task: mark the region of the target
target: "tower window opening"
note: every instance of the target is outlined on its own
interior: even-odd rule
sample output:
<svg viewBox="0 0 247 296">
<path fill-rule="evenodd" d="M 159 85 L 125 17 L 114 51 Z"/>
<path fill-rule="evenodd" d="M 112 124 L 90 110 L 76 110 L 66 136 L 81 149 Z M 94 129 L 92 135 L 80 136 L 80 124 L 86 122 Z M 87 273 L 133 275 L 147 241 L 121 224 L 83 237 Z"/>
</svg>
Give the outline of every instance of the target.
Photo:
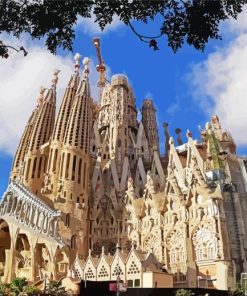
<svg viewBox="0 0 247 296">
<path fill-rule="evenodd" d="M 73 235 L 71 238 L 71 247 L 72 249 L 76 249 L 76 235 Z"/>
<path fill-rule="evenodd" d="M 75 179 L 76 164 L 76 155 L 74 155 L 73 159 L 72 174 L 72 181 L 76 180 Z"/>
<path fill-rule="evenodd" d="M 65 226 L 68 227 L 69 227 L 70 223 L 70 215 L 68 212 L 65 217 Z"/>
<path fill-rule="evenodd" d="M 37 158 L 34 158 L 34 160 L 32 172 L 32 177 L 30 178 L 34 178 L 35 174 L 36 166 Z"/>
<path fill-rule="evenodd" d="M 70 157 L 70 153 L 68 153 L 67 156 L 66 165 L 65 178 L 68 179 L 69 175 L 69 171 Z"/>
<path fill-rule="evenodd" d="M 80 199 L 81 198 L 77 197 L 77 203 L 80 203 Z"/>
<path fill-rule="evenodd" d="M 83 187 L 85 190 L 86 180 L 86 162 L 84 162 L 84 166 L 83 175 Z"/>
<path fill-rule="evenodd" d="M 38 171 L 38 178 L 40 178 L 41 169 L 42 163 L 42 157 L 41 157 L 39 162 Z"/>
<path fill-rule="evenodd" d="M 53 149 L 51 149 L 49 161 L 48 166 L 49 171 L 51 167 L 51 162 L 53 155 Z"/>
<path fill-rule="evenodd" d="M 58 149 L 56 149 L 55 152 L 53 160 L 53 166 L 52 171 L 55 172 L 56 170 L 56 165 L 58 153 Z"/>
<path fill-rule="evenodd" d="M 81 181 L 81 173 L 82 159 L 79 160 L 78 173 L 78 182 L 80 185 Z"/>
<path fill-rule="evenodd" d="M 62 156 L 61 166 L 60 171 L 60 177 L 64 176 L 63 175 L 63 171 L 64 157 L 65 153 L 63 153 Z"/>
</svg>

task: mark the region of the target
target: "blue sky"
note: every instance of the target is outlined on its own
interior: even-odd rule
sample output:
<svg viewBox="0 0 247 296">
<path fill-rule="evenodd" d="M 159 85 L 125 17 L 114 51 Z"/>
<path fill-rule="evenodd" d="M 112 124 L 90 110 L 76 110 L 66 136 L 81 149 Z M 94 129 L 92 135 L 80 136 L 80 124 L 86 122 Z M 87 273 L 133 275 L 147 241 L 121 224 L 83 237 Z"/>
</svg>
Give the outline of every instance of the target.
<svg viewBox="0 0 247 296">
<path fill-rule="evenodd" d="M 246 56 L 247 52 L 247 33 L 246 10 L 236 22 L 231 21 L 222 26 L 223 41 L 210 41 L 207 46 L 205 52 L 200 52 L 186 45 L 175 54 L 168 47 L 165 39 L 160 39 L 159 43 L 160 51 L 154 51 L 146 44 L 141 42 L 126 26 L 120 24 L 117 20 L 101 34 L 91 20 L 81 21 L 76 28 L 76 36 L 73 49 L 73 54 L 77 52 L 92 59 L 92 67 L 97 63 L 95 51 L 92 42 L 92 36 L 99 35 L 101 39 L 102 54 L 110 74 L 123 73 L 127 75 L 135 93 L 137 106 L 140 110 L 144 98 L 149 97 L 153 99 L 157 109 L 157 118 L 160 136 L 161 151 L 164 151 L 164 141 L 162 124 L 165 120 L 170 126 L 170 134 L 176 138 L 174 131 L 178 126 L 182 129 L 183 139 L 186 140 L 185 134 L 187 129 L 191 130 L 194 138 L 199 138 L 198 125 L 204 127 L 211 115 L 217 113 L 221 120 L 223 129 L 227 128 L 232 134 L 239 146 L 238 153 L 247 155 L 247 141 L 243 134 L 247 123 L 245 117 L 246 103 L 245 93 L 246 88 L 247 70 Z M 26 58 L 14 55 L 8 60 L 0 60 L 0 79 L 4 80 L 0 88 L 0 197 L 6 188 L 15 150 L 26 122 L 34 107 L 40 85 L 48 86 L 52 76 L 52 67 L 62 69 L 58 84 L 59 88 L 58 93 L 59 101 L 73 68 L 73 61 L 72 54 L 66 51 L 59 50 L 56 58 L 46 51 L 42 41 L 31 42 L 29 36 L 23 36 L 21 41 L 28 49 L 30 55 Z M 156 35 L 159 23 L 155 22 L 148 26 L 135 24 L 140 33 Z M 93 94 L 96 95 L 95 84 L 98 75 L 92 68 L 91 74 Z M 21 42 L 4 35 L 4 40 L 14 43 Z"/>
</svg>

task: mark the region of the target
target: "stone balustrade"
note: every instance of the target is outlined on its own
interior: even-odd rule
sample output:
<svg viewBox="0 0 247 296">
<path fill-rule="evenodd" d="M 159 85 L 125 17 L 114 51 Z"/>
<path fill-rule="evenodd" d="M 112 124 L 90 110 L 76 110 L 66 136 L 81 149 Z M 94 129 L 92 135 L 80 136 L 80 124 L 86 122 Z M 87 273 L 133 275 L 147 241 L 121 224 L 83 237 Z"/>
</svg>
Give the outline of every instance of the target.
<svg viewBox="0 0 247 296">
<path fill-rule="evenodd" d="M 4 194 L 0 203 L 0 217 L 4 218 L 11 217 L 19 224 L 24 225 L 34 231 L 38 233 L 44 234 L 54 238 L 55 239 L 60 240 L 60 237 L 58 233 L 58 223 L 61 216 L 60 211 L 56 211 L 52 209 L 48 206 L 41 200 L 37 196 L 32 193 L 22 184 L 11 181 L 5 193 Z"/>
</svg>

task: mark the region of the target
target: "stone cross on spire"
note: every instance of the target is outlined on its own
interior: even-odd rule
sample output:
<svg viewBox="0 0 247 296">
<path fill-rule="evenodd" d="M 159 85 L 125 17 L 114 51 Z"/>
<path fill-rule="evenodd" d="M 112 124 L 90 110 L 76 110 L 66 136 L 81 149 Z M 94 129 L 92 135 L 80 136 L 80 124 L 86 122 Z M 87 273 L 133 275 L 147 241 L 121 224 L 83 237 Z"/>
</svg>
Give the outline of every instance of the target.
<svg viewBox="0 0 247 296">
<path fill-rule="evenodd" d="M 60 71 L 61 70 L 55 69 L 53 73 L 53 78 L 51 82 L 52 82 L 51 87 L 51 88 L 55 90 L 56 88 L 57 83 L 58 79 L 58 75 Z"/>
</svg>

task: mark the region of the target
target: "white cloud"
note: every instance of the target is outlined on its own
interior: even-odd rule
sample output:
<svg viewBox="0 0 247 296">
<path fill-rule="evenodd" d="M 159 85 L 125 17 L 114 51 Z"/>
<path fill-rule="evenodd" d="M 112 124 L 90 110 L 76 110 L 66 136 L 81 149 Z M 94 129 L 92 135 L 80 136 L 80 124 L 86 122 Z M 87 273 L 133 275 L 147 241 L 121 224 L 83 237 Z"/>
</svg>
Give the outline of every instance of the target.
<svg viewBox="0 0 247 296">
<path fill-rule="evenodd" d="M 166 110 L 166 113 L 171 117 L 170 121 L 172 121 L 173 120 L 176 113 L 176 112 L 180 110 L 180 104 L 179 99 L 177 96 L 175 99 L 175 101 L 174 101 L 170 104 Z"/>
<path fill-rule="evenodd" d="M 210 54 L 204 62 L 194 65 L 189 80 L 193 89 L 193 94 L 196 101 L 209 117 L 216 113 L 219 117 L 223 127 L 231 132 L 238 145 L 247 145 L 246 129 L 247 127 L 247 117 L 246 113 L 247 107 L 247 100 L 246 98 L 247 90 L 247 9 L 246 8 L 239 17 L 238 21 L 231 20 L 226 23 L 223 28 L 223 36 L 228 33 L 231 34 L 231 39 L 222 48 L 218 48 L 214 53 Z"/>
<path fill-rule="evenodd" d="M 247 6 L 244 6 L 242 13 L 238 15 L 237 19 L 232 19 L 234 18 L 229 19 L 227 22 L 223 23 L 222 27 L 221 28 L 223 33 L 229 34 L 230 33 L 237 35 L 245 33 L 247 33 Z"/>
<path fill-rule="evenodd" d="M 33 109 L 35 108 L 40 86 L 50 87 L 54 69 L 61 69 L 57 86 L 57 109 L 59 108 L 62 97 L 71 74 L 73 70 L 73 66 L 74 62 L 71 55 L 63 56 L 54 56 L 43 47 L 40 42 L 34 42 L 35 46 L 30 46 L 29 39 L 24 38 L 20 41 L 6 36 L 1 36 L 1 40 L 12 45 L 20 44 L 25 46 L 28 51 L 28 55 L 24 58 L 22 53 L 13 54 L 7 59 L 0 59 L 0 147 L 0 151 L 9 154 L 14 154 L 26 123 Z M 98 74 L 95 69 L 93 61 L 90 66 L 91 69 L 90 78 L 92 89 L 92 95 L 96 96 L 97 92 L 95 88 L 97 80 Z"/>
<path fill-rule="evenodd" d="M 123 24 L 116 15 L 115 17 L 114 15 L 112 22 L 105 27 L 103 31 L 101 30 L 99 26 L 95 21 L 95 17 L 92 13 L 92 17 L 90 18 L 82 18 L 80 15 L 77 19 L 77 24 L 76 28 L 77 30 L 81 30 L 84 33 L 90 36 L 95 35 L 95 34 L 100 35 L 108 33 L 116 30 L 120 27 L 124 25 Z"/>
</svg>

